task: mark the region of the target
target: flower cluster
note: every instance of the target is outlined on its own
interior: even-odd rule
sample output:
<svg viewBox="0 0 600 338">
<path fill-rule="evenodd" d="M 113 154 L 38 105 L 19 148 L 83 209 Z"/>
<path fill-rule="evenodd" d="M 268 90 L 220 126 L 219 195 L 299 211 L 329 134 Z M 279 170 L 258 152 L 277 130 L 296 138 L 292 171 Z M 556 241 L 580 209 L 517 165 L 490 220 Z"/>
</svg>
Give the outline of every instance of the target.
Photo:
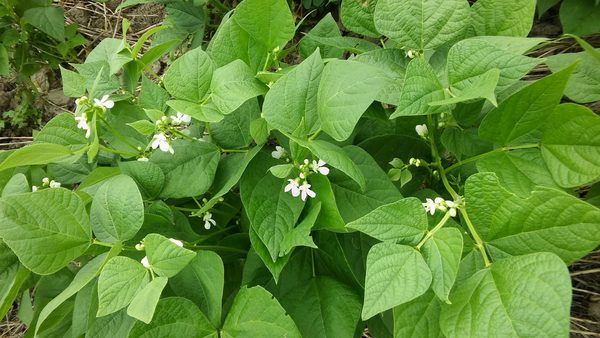
<svg viewBox="0 0 600 338">
<path fill-rule="evenodd" d="M 110 100 L 109 95 L 105 95 L 100 99 L 93 99 L 93 104 L 88 97 L 84 96 L 81 97 L 76 100 L 77 111 L 81 111 L 80 115 L 76 115 L 75 119 L 77 122 L 77 128 L 82 129 L 86 132 L 85 135 L 86 138 L 90 138 L 91 134 L 91 128 L 89 124 L 90 120 L 88 115 L 94 113 L 94 108 L 103 112 L 114 107 L 114 101 Z"/>
<path fill-rule="evenodd" d="M 434 215 L 435 211 L 438 210 L 449 213 L 451 217 L 455 217 L 457 214 L 457 209 L 462 205 L 461 201 L 457 201 L 445 200 L 440 197 L 436 197 L 434 200 L 427 198 L 425 203 L 422 203 L 423 207 L 424 207 L 426 212 L 431 213 L 429 214 Z"/>
<path fill-rule="evenodd" d="M 147 256 L 145 256 L 141 259 L 140 263 L 147 269 L 148 269 L 152 266 L 150 264 Z M 180 247 L 183 247 L 183 242 L 179 240 L 171 238 L 169 238 L 169 241 Z M 144 243 L 140 243 L 135 245 L 136 250 L 140 251 L 145 250 Z"/>
<path fill-rule="evenodd" d="M 276 159 L 287 159 L 288 155 L 287 151 L 284 148 L 280 146 L 276 146 L 275 148 L 276 150 L 271 152 L 271 156 Z"/>
<path fill-rule="evenodd" d="M 329 175 L 329 168 L 325 166 L 327 163 L 320 159 L 318 161 L 314 160 L 311 162 L 306 158 L 303 163 L 297 167 L 300 171 L 299 177 L 294 179 L 288 179 L 288 184 L 284 188 L 284 192 L 290 192 L 294 198 L 299 196 L 304 201 L 309 197 L 314 198 L 316 195 L 316 193 L 310 189 L 311 187 L 307 180 L 308 176 L 314 173 L 318 173 L 322 175 Z"/>
<path fill-rule="evenodd" d="M 176 114 L 169 117 L 164 116 L 155 122 L 158 132 L 154 134 L 150 145 L 151 149 L 159 149 L 164 152 L 168 152 L 174 155 L 174 150 L 171 143 L 175 138 L 180 129 L 187 128 L 191 122 L 191 116 L 178 112 Z"/>
<path fill-rule="evenodd" d="M 61 187 L 61 183 L 53 180 L 51 180 L 47 177 L 44 177 L 42 180 L 42 188 L 48 187 L 51 188 L 57 188 Z M 38 191 L 40 187 L 34 185 L 33 187 L 32 185 L 32 192 L 34 192 Z"/>
</svg>

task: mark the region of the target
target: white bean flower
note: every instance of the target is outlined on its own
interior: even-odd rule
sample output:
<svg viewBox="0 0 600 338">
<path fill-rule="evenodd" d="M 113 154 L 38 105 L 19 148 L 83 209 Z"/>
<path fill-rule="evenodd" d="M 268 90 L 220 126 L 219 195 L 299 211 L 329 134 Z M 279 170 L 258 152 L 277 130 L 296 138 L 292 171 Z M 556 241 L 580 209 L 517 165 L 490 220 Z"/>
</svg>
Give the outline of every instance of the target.
<svg viewBox="0 0 600 338">
<path fill-rule="evenodd" d="M 191 116 L 184 114 L 180 112 L 178 112 L 177 111 L 176 116 L 171 115 L 170 117 L 173 125 L 177 126 L 182 125 L 187 125 L 191 123 Z"/>
<path fill-rule="evenodd" d="M 212 217 L 212 213 L 208 212 L 206 212 L 203 217 L 204 223 L 205 221 L 204 226 L 206 230 L 208 230 L 212 227 L 210 226 L 216 226 L 216 222 Z"/>
<path fill-rule="evenodd" d="M 273 158 L 280 159 L 286 156 L 287 154 L 286 149 L 280 146 L 276 146 L 275 148 L 276 150 L 271 152 L 271 155 Z"/>
<path fill-rule="evenodd" d="M 32 185 L 32 189 L 31 187 L 32 192 L 36 192 L 38 189 L 38 187 L 34 185 L 33 187 Z"/>
<path fill-rule="evenodd" d="M 428 129 L 426 124 L 421 124 L 423 125 L 417 125 L 415 128 L 415 129 L 417 133 L 420 137 L 425 138 L 428 136 Z"/>
<path fill-rule="evenodd" d="M 183 247 L 183 242 L 179 240 L 171 238 L 169 238 L 169 241 L 180 247 Z"/>
<path fill-rule="evenodd" d="M 323 175 L 328 175 L 329 173 L 329 168 L 325 167 L 326 162 L 322 161 L 324 160 L 319 159 L 318 161 L 313 160 L 312 163 L 312 170 L 313 168 L 314 172 L 317 172 Z"/>
<path fill-rule="evenodd" d="M 436 203 L 431 199 L 430 198 L 426 198 L 426 202 L 422 204 L 425 209 L 425 211 L 431 214 L 432 215 L 434 215 L 435 212 L 437 207 Z"/>
<path fill-rule="evenodd" d="M 87 121 L 85 116 L 76 116 L 75 119 L 78 122 L 77 127 L 77 128 L 82 129 L 86 131 L 85 137 L 88 138 L 90 137 L 91 133 L 91 129 Z"/>
<path fill-rule="evenodd" d="M 448 213 L 449 213 L 451 217 L 455 217 L 457 214 L 457 212 L 458 204 L 453 201 L 447 200 L 446 199 L 445 203 L 448 208 L 449 208 Z"/>
<path fill-rule="evenodd" d="M 142 265 L 146 268 L 150 268 L 150 264 L 147 256 L 144 256 L 141 261 L 140 261 Z"/>
<path fill-rule="evenodd" d="M 109 99 L 109 95 L 104 95 L 100 100 L 96 99 L 94 99 L 94 106 L 99 107 L 105 109 L 110 109 L 114 107 L 114 101 L 110 100 Z"/>
<path fill-rule="evenodd" d="M 49 187 L 52 188 L 57 188 L 61 187 L 61 183 L 59 182 L 57 182 L 53 180 L 52 179 L 49 183 Z"/>
<path fill-rule="evenodd" d="M 301 192 L 300 189 L 299 183 L 296 180 L 292 179 L 288 179 L 288 183 L 289 182 L 286 186 L 285 185 L 284 192 L 291 192 L 292 196 L 295 197 L 299 196 Z"/>
<path fill-rule="evenodd" d="M 44 186 L 48 186 L 50 183 L 50 179 L 48 177 L 44 177 L 43 179 L 42 177 L 42 185 Z"/>
<path fill-rule="evenodd" d="M 307 196 L 313 198 L 317 195 L 316 194 L 314 191 L 310 190 L 311 185 L 306 182 L 300 186 L 299 187 L 298 189 L 300 190 L 301 198 L 304 201 L 306 201 Z"/>
<path fill-rule="evenodd" d="M 165 152 L 169 152 L 174 155 L 174 150 L 165 134 L 164 133 L 154 134 L 151 145 L 152 149 L 157 149 L 158 147 L 161 151 Z"/>
</svg>

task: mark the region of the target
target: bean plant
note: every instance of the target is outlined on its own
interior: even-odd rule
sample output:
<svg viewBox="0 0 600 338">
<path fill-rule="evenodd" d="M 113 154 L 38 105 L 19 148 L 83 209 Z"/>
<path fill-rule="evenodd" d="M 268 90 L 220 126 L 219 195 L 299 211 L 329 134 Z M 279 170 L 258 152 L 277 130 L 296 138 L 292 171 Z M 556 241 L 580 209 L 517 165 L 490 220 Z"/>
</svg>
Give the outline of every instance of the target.
<svg viewBox="0 0 600 338">
<path fill-rule="evenodd" d="M 65 95 L 77 98 L 75 112 L 56 115 L 25 148 L 0 153 L 0 256 L 0 314 L 4 314 L 17 297 L 20 317 L 32 337 L 358 337 L 366 328 L 372 337 L 568 337 L 572 291 L 568 266 L 600 245 L 600 211 L 595 197 L 600 176 L 600 118 L 583 104 L 599 99 L 598 86 L 590 85 L 600 64 L 600 52 L 575 35 L 555 39 L 528 37 L 535 14 L 535 0 L 408 0 L 342 0 L 339 23 L 329 13 L 305 32 L 285 0 L 244 0 L 224 17 L 209 42 L 173 58 L 162 76 L 148 67 L 174 46 L 170 43 L 143 50 L 144 41 L 161 28 L 155 29 L 132 47 L 125 39 L 99 44 L 83 63 L 62 68 Z M 580 44 L 583 51 L 541 58 L 534 51 L 568 38 Z M 355 34 L 341 36 L 340 24 Z"/>
</svg>

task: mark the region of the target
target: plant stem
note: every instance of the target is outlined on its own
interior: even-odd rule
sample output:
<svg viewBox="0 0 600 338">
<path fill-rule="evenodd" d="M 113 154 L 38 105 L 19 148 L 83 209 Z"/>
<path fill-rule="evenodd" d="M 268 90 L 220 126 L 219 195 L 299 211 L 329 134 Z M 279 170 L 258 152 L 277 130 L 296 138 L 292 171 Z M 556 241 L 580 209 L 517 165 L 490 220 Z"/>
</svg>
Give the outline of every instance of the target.
<svg viewBox="0 0 600 338">
<path fill-rule="evenodd" d="M 240 249 L 215 245 L 194 245 L 193 248 L 196 249 L 209 250 L 218 251 L 229 252 L 246 254 L 248 252 L 247 251 Z"/>
<path fill-rule="evenodd" d="M 221 149 L 221 152 L 228 153 L 247 153 L 248 151 L 248 149 Z"/>
<path fill-rule="evenodd" d="M 445 169 L 448 172 L 452 171 L 463 165 L 489 156 L 493 154 L 508 151 L 519 149 L 538 148 L 540 144 L 534 143 L 536 144 L 527 144 L 515 146 L 511 146 L 498 148 L 466 159 L 458 162 Z"/>
<path fill-rule="evenodd" d="M 315 133 L 312 134 L 308 139 L 308 141 L 312 141 L 318 137 L 322 130 L 320 129 L 322 128 L 320 128 L 316 130 Z"/>
<path fill-rule="evenodd" d="M 476 243 L 475 246 L 479 251 L 483 259 L 485 266 L 488 267 L 491 263 L 487 251 L 486 253 L 485 244 L 479 236 L 465 209 L 460 209 L 461 216 L 464 219 L 468 229 Z"/>
<path fill-rule="evenodd" d="M 112 248 L 113 246 L 112 244 L 100 241 L 96 239 L 94 239 L 93 242 L 93 244 L 101 246 L 108 247 Z"/>
<path fill-rule="evenodd" d="M 444 216 L 440 221 L 434 228 L 427 232 L 424 238 L 417 244 L 416 249 L 419 250 L 438 230 L 442 228 L 451 216 L 449 212 L 446 212 Z"/>
</svg>

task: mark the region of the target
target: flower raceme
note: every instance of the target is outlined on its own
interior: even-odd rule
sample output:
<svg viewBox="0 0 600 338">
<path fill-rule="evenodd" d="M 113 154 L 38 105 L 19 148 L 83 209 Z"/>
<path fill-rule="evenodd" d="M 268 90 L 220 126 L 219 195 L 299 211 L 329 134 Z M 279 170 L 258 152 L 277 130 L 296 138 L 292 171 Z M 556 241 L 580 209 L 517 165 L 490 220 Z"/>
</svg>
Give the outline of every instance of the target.
<svg viewBox="0 0 600 338">
<path fill-rule="evenodd" d="M 153 136 L 151 145 L 152 149 L 157 149 L 157 148 L 164 152 L 168 152 L 172 154 L 174 154 L 174 150 L 170 142 L 165 133 L 161 132 L 161 133 L 156 134 Z"/>
<path fill-rule="evenodd" d="M 422 203 L 423 206 L 426 212 L 434 215 L 437 210 L 444 212 L 448 212 L 452 218 L 457 215 L 457 210 L 460 206 L 460 201 L 445 200 L 441 197 L 437 197 L 433 200 L 429 198 L 426 198 L 426 202 Z"/>
<path fill-rule="evenodd" d="M 312 163 L 306 158 L 301 165 L 297 165 L 300 172 L 298 177 L 294 179 L 288 179 L 288 184 L 284 188 L 284 192 L 290 192 L 294 198 L 299 196 L 304 202 L 309 197 L 314 198 L 317 194 L 311 189 L 311 184 L 308 183 L 307 178 L 313 173 L 318 173 L 322 175 L 328 175 L 330 170 L 325 166 L 326 162 L 320 159 L 318 160 L 313 160 Z"/>
<path fill-rule="evenodd" d="M 104 109 L 110 109 L 114 107 L 114 101 L 113 101 L 109 99 L 109 95 L 104 95 L 100 100 L 96 99 L 94 99 L 94 106 Z"/>
</svg>

